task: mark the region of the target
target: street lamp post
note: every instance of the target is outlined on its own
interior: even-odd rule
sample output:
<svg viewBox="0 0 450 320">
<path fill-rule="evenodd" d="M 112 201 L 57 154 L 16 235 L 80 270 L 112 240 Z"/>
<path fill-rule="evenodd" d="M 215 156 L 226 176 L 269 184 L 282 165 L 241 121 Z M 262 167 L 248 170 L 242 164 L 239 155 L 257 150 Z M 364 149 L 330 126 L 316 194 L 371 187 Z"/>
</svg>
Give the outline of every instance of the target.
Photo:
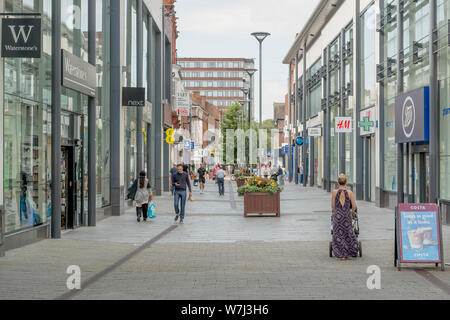
<svg viewBox="0 0 450 320">
<path fill-rule="evenodd" d="M 247 88 L 243 88 L 242 90 L 244 94 L 244 99 L 243 103 L 244 115 L 246 111 L 246 106 L 249 101 L 248 97 L 249 93 L 249 89 Z M 247 117 L 250 118 L 251 110 L 250 108 L 247 108 Z M 246 121 L 245 116 L 244 118 L 244 124 Z"/>
<path fill-rule="evenodd" d="M 253 36 L 258 40 L 259 44 L 260 67 L 260 94 L 260 98 L 259 105 L 260 103 L 259 114 L 259 122 L 260 120 L 259 128 L 262 129 L 262 43 L 270 34 L 271 33 L 263 32 L 255 32 L 251 34 Z"/>
<path fill-rule="evenodd" d="M 249 107 L 249 112 L 248 116 L 249 126 L 251 129 L 251 124 L 253 113 L 252 115 L 252 111 L 253 89 L 253 77 L 257 70 L 258 69 L 245 69 L 246 73 L 249 75 L 250 79 L 250 87 L 248 93 Z"/>
<path fill-rule="evenodd" d="M 257 70 L 258 69 L 245 69 L 246 73 L 249 75 L 250 79 L 250 84 L 248 93 L 248 97 L 249 103 L 248 101 L 249 106 L 248 119 L 248 125 L 249 129 L 252 130 L 253 107 L 252 103 L 253 99 L 253 77 Z M 249 160 L 249 165 L 251 165 L 253 141 L 252 143 L 252 135 L 253 131 L 251 131 L 250 130 L 249 142 L 249 156 L 248 154 Z"/>
<path fill-rule="evenodd" d="M 259 102 L 260 106 L 259 107 L 259 129 L 262 130 L 262 43 L 270 34 L 271 33 L 263 32 L 255 32 L 251 34 L 253 36 L 258 40 L 259 44 L 260 67 L 259 71 L 260 71 L 260 92 Z M 262 157 L 259 157 L 260 167 L 260 171 L 261 169 L 261 163 Z"/>
</svg>

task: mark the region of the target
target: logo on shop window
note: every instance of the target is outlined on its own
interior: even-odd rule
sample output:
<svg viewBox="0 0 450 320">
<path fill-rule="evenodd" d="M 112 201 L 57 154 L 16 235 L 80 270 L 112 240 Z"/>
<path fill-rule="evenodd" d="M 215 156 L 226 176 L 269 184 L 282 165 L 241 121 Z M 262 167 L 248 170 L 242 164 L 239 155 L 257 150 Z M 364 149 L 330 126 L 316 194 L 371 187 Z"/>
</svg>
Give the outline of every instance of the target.
<svg viewBox="0 0 450 320">
<path fill-rule="evenodd" d="M 2 41 L 1 45 L 2 49 L 2 57 L 17 58 L 40 58 L 41 52 L 41 19 L 38 18 L 16 19 L 7 18 L 2 20 Z"/>
<path fill-rule="evenodd" d="M 450 108 L 447 108 L 443 110 L 443 115 L 444 117 L 450 115 Z"/>
<path fill-rule="evenodd" d="M 407 97 L 404 103 L 402 111 L 402 123 L 403 131 L 406 137 L 409 138 L 411 137 L 414 131 L 416 119 L 416 111 L 413 99 L 411 97 Z"/>
<path fill-rule="evenodd" d="M 395 139 L 396 143 L 404 143 L 429 141 L 429 129 L 430 123 L 429 119 L 430 99 L 429 87 L 422 87 L 400 95 L 395 98 Z"/>
<path fill-rule="evenodd" d="M 25 44 L 27 43 L 30 36 L 31 32 L 34 27 L 34 25 L 30 25 L 26 26 L 22 25 L 16 26 L 18 25 L 10 25 L 9 27 L 13 37 L 15 43 L 17 44 L 21 35 Z M 26 33 L 25 31 L 25 27 L 28 27 L 28 31 Z"/>
</svg>

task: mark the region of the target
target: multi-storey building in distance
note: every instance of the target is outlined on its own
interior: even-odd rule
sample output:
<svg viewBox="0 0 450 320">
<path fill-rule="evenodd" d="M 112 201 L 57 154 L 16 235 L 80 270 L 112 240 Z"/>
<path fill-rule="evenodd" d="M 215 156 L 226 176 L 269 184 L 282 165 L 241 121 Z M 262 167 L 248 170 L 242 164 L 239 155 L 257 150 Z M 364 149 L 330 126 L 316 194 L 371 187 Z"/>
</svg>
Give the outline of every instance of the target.
<svg viewBox="0 0 450 320">
<path fill-rule="evenodd" d="M 181 67 L 181 74 L 186 90 L 192 92 L 199 91 L 201 96 L 207 96 L 207 102 L 219 107 L 222 112 L 224 108 L 232 106 L 236 102 L 241 101 L 245 99 L 244 89 L 251 89 L 255 87 L 250 82 L 250 78 L 245 70 L 254 68 L 254 59 L 236 58 L 178 58 L 178 63 Z M 255 95 L 250 91 L 251 101 Z"/>
</svg>

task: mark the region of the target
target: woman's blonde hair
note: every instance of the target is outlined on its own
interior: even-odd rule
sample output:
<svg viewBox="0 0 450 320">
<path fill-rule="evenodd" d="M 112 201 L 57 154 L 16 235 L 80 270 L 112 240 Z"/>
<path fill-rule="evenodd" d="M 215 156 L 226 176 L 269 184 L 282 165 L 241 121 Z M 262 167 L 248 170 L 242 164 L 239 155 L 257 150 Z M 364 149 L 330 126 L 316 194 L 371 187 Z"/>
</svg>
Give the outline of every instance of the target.
<svg viewBox="0 0 450 320">
<path fill-rule="evenodd" d="M 338 184 L 342 186 L 345 186 L 347 183 L 347 177 L 346 175 L 342 173 L 342 174 L 339 175 L 338 180 Z"/>
</svg>

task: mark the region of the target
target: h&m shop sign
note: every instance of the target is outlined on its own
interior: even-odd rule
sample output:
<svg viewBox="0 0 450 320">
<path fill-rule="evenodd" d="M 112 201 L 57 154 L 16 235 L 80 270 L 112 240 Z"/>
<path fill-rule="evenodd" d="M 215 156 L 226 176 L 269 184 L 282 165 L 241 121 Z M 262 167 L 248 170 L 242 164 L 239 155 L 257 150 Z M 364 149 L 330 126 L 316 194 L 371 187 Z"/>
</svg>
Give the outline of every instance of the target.
<svg viewBox="0 0 450 320">
<path fill-rule="evenodd" d="M 396 143 L 421 142 L 429 141 L 429 118 L 430 100 L 429 87 L 422 87 L 396 97 L 395 102 L 395 139 Z"/>
</svg>

